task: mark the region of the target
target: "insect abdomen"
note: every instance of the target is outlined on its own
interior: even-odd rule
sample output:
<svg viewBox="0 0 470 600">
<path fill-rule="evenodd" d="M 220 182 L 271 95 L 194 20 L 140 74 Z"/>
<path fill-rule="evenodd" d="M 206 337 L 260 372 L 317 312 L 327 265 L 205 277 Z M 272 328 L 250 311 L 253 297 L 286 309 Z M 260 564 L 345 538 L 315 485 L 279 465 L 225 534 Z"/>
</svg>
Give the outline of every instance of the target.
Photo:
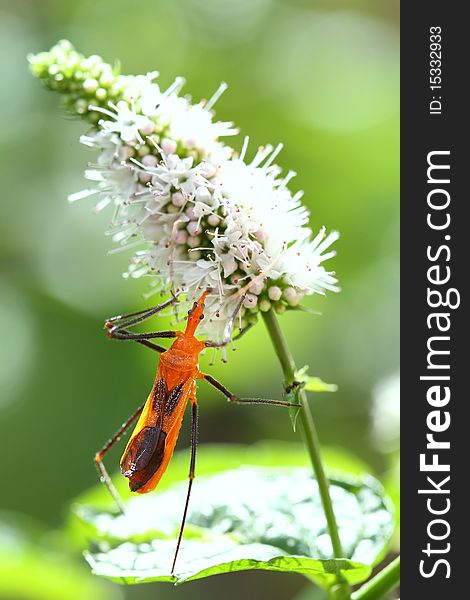
<svg viewBox="0 0 470 600">
<path fill-rule="evenodd" d="M 121 462 L 121 468 L 123 475 L 129 479 L 129 486 L 132 491 L 137 491 L 149 481 L 161 465 L 164 457 L 165 447 L 166 432 L 162 430 L 160 426 L 146 426 L 132 439 L 126 452 Z"/>
</svg>

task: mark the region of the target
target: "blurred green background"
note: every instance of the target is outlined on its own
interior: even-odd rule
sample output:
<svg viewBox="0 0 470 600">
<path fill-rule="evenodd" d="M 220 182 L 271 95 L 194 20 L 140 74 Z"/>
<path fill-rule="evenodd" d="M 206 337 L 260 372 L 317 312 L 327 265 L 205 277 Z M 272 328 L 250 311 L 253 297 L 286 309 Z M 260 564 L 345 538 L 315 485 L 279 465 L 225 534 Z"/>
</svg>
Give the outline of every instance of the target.
<svg viewBox="0 0 470 600">
<path fill-rule="evenodd" d="M 176 599 L 300 598 L 307 583 L 300 576 L 257 572 L 222 576 L 175 588 L 167 584 L 124 588 L 93 578 L 80 556 L 68 555 L 58 530 L 66 517 L 69 500 L 97 481 L 91 456 L 146 396 L 154 378 L 156 357 L 143 347 L 108 342 L 101 328 L 105 317 L 143 306 L 144 282 L 122 280 L 128 256 L 107 254 L 112 242 L 102 234 L 110 214 L 92 215 L 89 202 L 67 205 L 66 194 L 84 188 L 82 172 L 91 155 L 77 143 L 85 125 L 60 113 L 57 99 L 28 74 L 26 53 L 44 50 L 65 36 L 84 54 L 99 54 L 110 62 L 119 57 L 123 74 L 159 70 L 162 84 L 169 84 L 177 74 L 187 77 L 186 91 L 196 99 L 210 96 L 222 79 L 231 85 L 216 107 L 220 120 L 234 120 L 255 147 L 266 142 L 285 142 L 279 163 L 298 172 L 291 188 L 304 188 L 313 228 L 339 229 L 338 256 L 327 265 L 336 270 L 343 292 L 307 300 L 323 317 L 296 313 L 283 316 L 281 322 L 299 366 L 310 364 L 311 373 L 340 386 L 335 395 L 318 395 L 311 400 L 323 444 L 343 449 L 368 463 L 370 470 L 387 482 L 396 468 L 398 397 L 398 194 L 399 90 L 398 1 L 348 0 L 80 0 L 18 0 L 0 3 L 1 84 L 0 89 L 0 168 L 2 176 L 0 306 L 0 452 L 3 459 L 0 530 L 0 598 Z M 209 387 L 200 384 L 200 442 L 255 442 L 261 439 L 298 440 L 283 410 L 229 406 Z M 280 397 L 282 377 L 262 323 L 239 343 L 227 365 L 217 364 L 210 371 L 240 395 Z M 189 446 L 187 423 L 178 447 Z M 111 455 L 107 464 L 117 466 L 119 450 Z"/>
</svg>

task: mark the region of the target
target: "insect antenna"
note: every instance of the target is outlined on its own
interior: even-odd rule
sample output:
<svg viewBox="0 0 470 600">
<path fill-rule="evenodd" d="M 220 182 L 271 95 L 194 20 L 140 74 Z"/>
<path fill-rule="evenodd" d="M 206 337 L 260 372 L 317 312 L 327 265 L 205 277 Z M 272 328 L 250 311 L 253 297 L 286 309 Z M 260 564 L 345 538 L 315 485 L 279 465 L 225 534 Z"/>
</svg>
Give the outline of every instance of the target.
<svg viewBox="0 0 470 600">
<path fill-rule="evenodd" d="M 233 340 L 232 336 L 235 320 L 240 310 L 242 305 L 245 298 L 245 293 L 239 299 L 236 304 L 235 308 L 232 314 L 228 320 L 226 325 L 224 329 L 223 338 L 221 342 L 206 340 L 206 347 L 219 348 L 224 348 Z M 226 356 L 223 357 L 224 362 L 226 362 Z"/>
<path fill-rule="evenodd" d="M 228 321 L 224 330 L 223 338 L 221 342 L 209 340 L 206 341 L 206 347 L 220 348 L 224 349 L 231 342 L 232 342 L 242 336 L 250 327 L 245 328 L 245 330 L 241 331 L 234 339 L 232 335 L 235 319 L 241 308 L 248 292 L 258 281 L 265 279 L 270 270 L 274 267 L 285 251 L 288 246 L 284 243 L 282 248 L 278 256 L 272 260 L 270 264 L 257 275 L 230 297 L 229 301 L 233 298 L 239 298 L 234 311 Z M 226 363 L 226 357 L 224 354 L 221 359 Z"/>
<path fill-rule="evenodd" d="M 182 223 L 186 222 L 182 215 L 187 216 L 180 212 L 180 215 L 173 223 L 171 233 L 169 239 L 167 243 L 167 247 L 169 251 L 167 264 L 169 269 L 170 291 L 173 296 L 175 292 L 174 285 L 174 254 L 176 242 L 176 238 L 178 230 L 178 226 Z"/>
</svg>

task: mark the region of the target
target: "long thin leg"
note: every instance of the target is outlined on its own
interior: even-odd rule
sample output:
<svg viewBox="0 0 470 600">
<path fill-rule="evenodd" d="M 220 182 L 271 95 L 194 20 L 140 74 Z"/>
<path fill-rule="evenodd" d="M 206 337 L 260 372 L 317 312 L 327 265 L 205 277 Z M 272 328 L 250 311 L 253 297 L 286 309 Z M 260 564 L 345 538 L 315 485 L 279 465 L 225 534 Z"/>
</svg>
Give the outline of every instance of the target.
<svg viewBox="0 0 470 600">
<path fill-rule="evenodd" d="M 107 319 L 105 323 L 105 328 L 108 329 L 115 327 L 119 329 L 134 325 L 138 323 L 146 320 L 155 314 L 174 304 L 178 301 L 178 296 L 176 295 L 165 302 L 159 305 L 124 315 L 115 316 Z"/>
<path fill-rule="evenodd" d="M 231 392 L 217 380 L 209 374 L 201 374 L 202 378 L 204 379 L 223 394 L 224 394 L 231 403 L 240 404 L 260 404 L 286 407 L 301 406 L 298 404 L 280 400 L 265 399 L 257 398 L 240 398 Z"/>
<path fill-rule="evenodd" d="M 176 331 L 162 331 L 156 332 L 138 333 L 134 333 L 129 331 L 125 329 L 118 329 L 110 328 L 108 332 L 109 337 L 113 339 L 123 340 L 146 341 L 150 339 L 161 338 L 176 338 L 178 334 Z"/>
<path fill-rule="evenodd" d="M 233 335 L 232 341 L 236 341 L 243 337 L 254 325 L 254 323 L 249 323 L 244 329 L 240 329 L 240 330 L 234 337 Z"/>
<path fill-rule="evenodd" d="M 195 477 L 196 451 L 197 445 L 197 429 L 198 407 L 196 401 L 192 405 L 192 422 L 191 445 L 191 455 L 189 475 L 189 481 L 184 510 L 179 533 L 174 557 L 171 570 L 171 574 L 173 575 L 182 538 L 186 520 L 193 481 Z"/>
<path fill-rule="evenodd" d="M 159 353 L 166 352 L 167 348 L 158 345 L 150 342 L 151 341 L 145 340 L 135 340 L 136 342 L 149 348 Z"/>
<path fill-rule="evenodd" d="M 209 348 L 221 348 L 226 346 L 230 343 L 238 340 L 244 336 L 253 326 L 253 323 L 248 325 L 244 329 L 240 329 L 238 333 L 232 337 L 228 339 L 224 339 L 223 341 L 219 342 L 208 340 L 205 341 L 205 346 Z"/>
<path fill-rule="evenodd" d="M 151 349 L 159 353 L 165 352 L 168 349 L 164 347 L 153 343 L 149 341 L 146 339 L 136 339 L 132 341 L 134 341 Z M 127 338 L 116 337 L 111 334 L 109 337 L 120 340 L 122 339 L 126 339 L 126 340 L 130 339 L 132 340 L 134 338 L 130 338 L 126 337 Z M 124 329 L 120 331 L 122 332 L 132 334 L 132 332 L 128 332 L 128 331 Z"/>
<path fill-rule="evenodd" d="M 105 328 L 108 332 L 108 336 L 113 339 L 124 340 L 133 340 L 158 352 L 163 352 L 167 349 L 163 347 L 152 343 L 148 341 L 149 339 L 160 338 L 172 338 L 176 337 L 177 333 L 168 331 L 162 332 L 135 333 L 127 329 L 127 328 L 144 321 L 173 304 L 177 303 L 178 297 L 174 295 L 172 298 L 157 306 L 127 314 L 113 317 L 106 320 L 105 324 Z"/>
<path fill-rule="evenodd" d="M 140 415 L 146 403 L 143 403 L 118 430 L 112 438 L 95 454 L 94 461 L 100 476 L 100 481 L 105 485 L 122 513 L 124 513 L 124 505 L 120 496 L 113 484 L 109 475 L 102 461 L 107 452 L 110 450 L 125 432 L 137 419 Z"/>
</svg>

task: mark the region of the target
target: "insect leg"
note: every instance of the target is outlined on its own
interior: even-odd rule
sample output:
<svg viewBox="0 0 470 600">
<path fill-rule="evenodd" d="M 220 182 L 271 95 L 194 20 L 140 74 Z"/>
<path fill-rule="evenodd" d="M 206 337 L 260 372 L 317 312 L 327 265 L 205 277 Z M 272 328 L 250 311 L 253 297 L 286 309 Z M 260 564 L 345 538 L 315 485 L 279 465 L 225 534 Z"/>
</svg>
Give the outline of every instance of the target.
<svg viewBox="0 0 470 600">
<path fill-rule="evenodd" d="M 109 451 L 125 432 L 136 420 L 140 415 L 146 403 L 143 403 L 119 429 L 111 439 L 95 454 L 94 461 L 97 469 L 100 476 L 100 480 L 106 487 L 122 513 L 124 513 L 124 505 L 120 496 L 113 484 L 109 475 L 102 461 L 107 452 Z"/>
<path fill-rule="evenodd" d="M 186 498 L 184 510 L 179 533 L 174 557 L 171 570 L 171 574 L 173 574 L 182 538 L 186 520 L 192 486 L 193 481 L 195 477 L 196 450 L 197 446 L 197 430 L 198 406 L 196 402 L 192 402 L 192 419 L 191 442 L 191 453 L 188 488 Z"/>
<path fill-rule="evenodd" d="M 162 346 L 160 346 L 151 342 L 147 340 L 135 340 L 136 342 L 149 348 L 159 353 L 165 352 L 167 349 Z"/>
<path fill-rule="evenodd" d="M 240 329 L 238 333 L 237 334 L 233 336 L 232 341 L 234 341 L 238 340 L 246 334 L 254 325 L 254 323 L 249 323 L 244 329 Z"/>
<path fill-rule="evenodd" d="M 256 398 L 240 398 L 231 392 L 217 380 L 209 374 L 201 374 L 201 377 L 226 396 L 229 402 L 237 404 L 261 404 L 285 407 L 299 406 L 300 404 L 279 400 Z"/>
<path fill-rule="evenodd" d="M 174 295 L 169 300 L 157 306 L 127 314 L 128 315 L 117 316 L 107 319 L 104 326 L 107 331 L 110 338 L 120 340 L 133 340 L 160 353 L 167 349 L 157 344 L 150 343 L 149 339 L 160 338 L 174 338 L 178 334 L 169 331 L 161 332 L 137 333 L 128 330 L 127 328 L 137 324 L 146 320 L 162 310 L 176 303 L 178 299 L 178 295 Z"/>
<path fill-rule="evenodd" d="M 109 318 L 105 321 L 105 328 L 108 329 L 118 329 L 117 330 L 125 328 L 146 320 L 155 314 L 174 304 L 178 301 L 178 295 L 173 295 L 170 299 L 159 305 L 124 315 L 120 315 Z"/>
<path fill-rule="evenodd" d="M 108 335 L 111 339 L 126 340 L 133 340 L 139 342 L 157 338 L 176 338 L 178 334 L 176 331 L 161 331 L 157 332 L 135 333 L 122 328 L 118 329 L 113 327 L 108 330 Z M 153 344 L 153 349 L 162 352 L 167 349 Z"/>
<path fill-rule="evenodd" d="M 244 329 L 240 329 L 238 333 L 229 339 L 224 339 L 223 341 L 219 342 L 214 341 L 210 340 L 206 340 L 205 343 L 206 347 L 213 348 L 219 348 L 227 346 L 229 343 L 237 341 L 241 338 L 252 328 L 254 324 L 248 324 Z"/>
</svg>

